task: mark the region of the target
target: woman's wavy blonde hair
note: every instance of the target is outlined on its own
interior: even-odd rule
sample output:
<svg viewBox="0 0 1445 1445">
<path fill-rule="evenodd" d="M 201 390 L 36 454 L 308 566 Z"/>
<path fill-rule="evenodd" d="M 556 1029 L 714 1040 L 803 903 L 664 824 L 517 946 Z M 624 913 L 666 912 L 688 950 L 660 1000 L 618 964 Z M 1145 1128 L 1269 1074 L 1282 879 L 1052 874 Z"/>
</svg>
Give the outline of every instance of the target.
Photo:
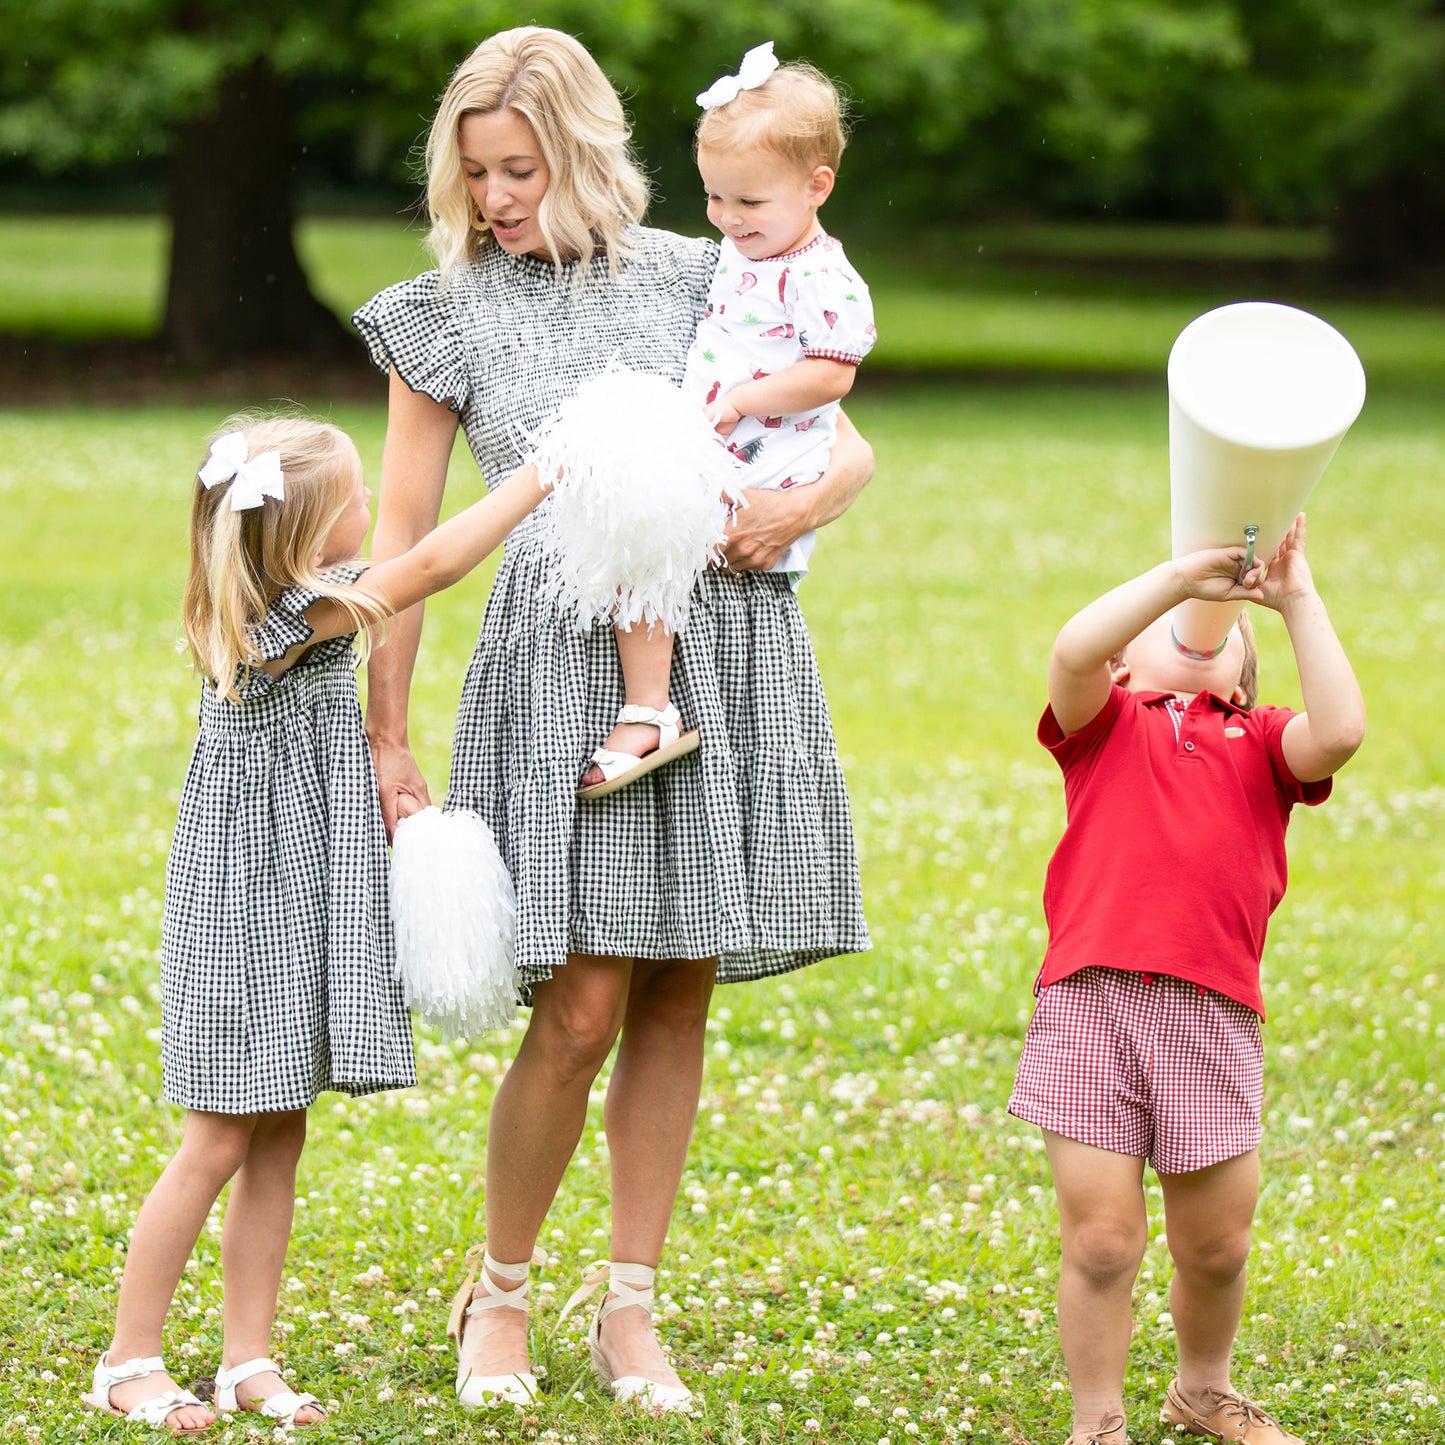
<svg viewBox="0 0 1445 1445">
<path fill-rule="evenodd" d="M 591 54 L 573 36 L 547 28 L 528 26 L 500 32 L 483 41 L 456 70 L 441 98 L 426 144 L 427 198 L 432 227 L 427 240 L 445 280 L 457 265 L 475 260 L 494 237 L 480 216 L 467 188 L 459 153 L 458 130 L 465 116 L 511 109 L 526 119 L 535 133 L 551 178 L 536 217 L 554 263 L 579 258 L 579 279 L 587 274 L 592 257 L 601 249 L 614 275 L 628 253 L 627 229 L 643 219 L 651 189 L 630 148 L 630 130 L 619 97 Z"/>
<path fill-rule="evenodd" d="M 266 498 L 260 506 L 238 511 L 230 507 L 231 482 L 206 488 L 197 478 L 190 519 L 190 558 L 183 603 L 184 632 L 192 663 L 222 698 L 240 701 L 240 690 L 262 658 L 250 632 L 263 621 L 271 603 L 288 587 L 300 585 L 336 602 L 355 620 L 363 657 L 369 649 L 370 629 L 384 623 L 390 613 L 383 604 L 318 571 L 317 559 L 332 528 L 352 501 L 359 464 L 351 439 L 331 424 L 300 416 L 240 413 L 225 420 L 210 440 L 238 430 L 246 437 L 248 459 L 272 449 L 279 450 L 285 500 Z"/>
</svg>

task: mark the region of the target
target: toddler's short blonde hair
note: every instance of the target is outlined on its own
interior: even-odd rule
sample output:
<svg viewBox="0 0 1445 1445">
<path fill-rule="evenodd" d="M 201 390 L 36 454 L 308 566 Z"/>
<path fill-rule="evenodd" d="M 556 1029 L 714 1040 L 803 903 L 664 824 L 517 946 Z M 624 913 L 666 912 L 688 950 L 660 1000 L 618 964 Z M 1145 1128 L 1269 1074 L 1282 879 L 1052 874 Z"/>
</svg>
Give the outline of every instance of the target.
<svg viewBox="0 0 1445 1445">
<path fill-rule="evenodd" d="M 793 61 L 778 67 L 761 86 L 741 91 L 733 100 L 704 112 L 697 125 L 695 149 L 720 151 L 761 150 L 771 152 L 810 171 L 820 165 L 837 170 L 848 139 L 849 125 L 846 99 L 830 79 L 807 61 Z"/>
</svg>

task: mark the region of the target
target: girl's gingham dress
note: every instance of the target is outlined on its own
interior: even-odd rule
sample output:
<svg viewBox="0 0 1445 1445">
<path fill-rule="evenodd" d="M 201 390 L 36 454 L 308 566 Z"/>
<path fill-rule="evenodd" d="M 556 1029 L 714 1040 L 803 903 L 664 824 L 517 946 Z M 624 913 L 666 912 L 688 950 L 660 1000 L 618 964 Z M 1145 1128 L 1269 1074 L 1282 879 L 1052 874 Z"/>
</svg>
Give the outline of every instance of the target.
<svg viewBox="0 0 1445 1445">
<path fill-rule="evenodd" d="M 377 790 L 357 697 L 351 637 L 322 641 L 275 681 L 258 667 L 242 685 L 242 703 L 222 701 L 203 684 L 197 741 L 183 788 L 178 822 L 167 865 L 162 948 L 162 1061 L 164 1097 L 190 1109 L 237 1114 L 306 1108 L 326 1089 L 360 1095 L 416 1082 L 409 1013 L 394 974 L 394 946 L 387 904 L 387 850 Z M 281 594 L 253 634 L 263 660 L 277 660 L 312 635 L 303 615 L 319 594 L 295 587 Z M 355 569 L 335 574 L 353 581 Z"/>
<path fill-rule="evenodd" d="M 537 543 L 540 508 L 509 537 L 462 691 L 446 806 L 475 808 L 487 820 L 512 873 L 518 893 L 517 960 L 527 986 L 546 979 L 573 953 L 665 960 L 717 958 L 720 983 L 754 979 L 869 947 L 847 795 L 813 651 L 797 601 L 785 575 L 711 570 L 700 579 L 673 657 L 672 696 L 687 726 L 701 729 L 701 750 L 602 800 L 578 803 L 575 792 L 587 758 L 609 733 L 624 697 L 617 649 L 604 628 L 581 635 L 547 599 L 548 560 Z M 395 370 L 412 389 L 454 406 L 487 484 L 499 483 L 515 466 L 526 437 L 584 382 L 614 363 L 679 382 L 718 254 L 715 244 L 636 227 L 633 255 L 615 279 L 598 258 L 580 289 L 576 269 L 490 247 L 441 287 L 434 271 L 382 291 L 353 318 L 379 367 Z M 637 417 L 638 446 L 648 444 L 648 417 Z"/>
</svg>

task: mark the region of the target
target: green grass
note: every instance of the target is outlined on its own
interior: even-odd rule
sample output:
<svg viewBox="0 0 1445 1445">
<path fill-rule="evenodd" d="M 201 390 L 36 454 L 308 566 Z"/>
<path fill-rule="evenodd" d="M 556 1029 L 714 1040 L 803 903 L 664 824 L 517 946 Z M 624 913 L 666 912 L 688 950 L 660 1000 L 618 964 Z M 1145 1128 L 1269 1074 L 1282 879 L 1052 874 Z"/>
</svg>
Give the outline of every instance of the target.
<svg viewBox="0 0 1445 1445">
<path fill-rule="evenodd" d="M 869 281 L 878 311 L 880 339 L 868 368 L 1151 377 L 1160 374 L 1174 337 L 1192 318 L 1210 307 L 1241 299 L 1270 299 L 1313 309 L 1344 331 L 1359 350 L 1372 384 L 1439 392 L 1445 387 L 1445 309 L 1409 299 L 1389 304 L 1341 301 L 1313 281 L 1322 243 L 1316 232 L 1112 225 L 978 228 L 930 235 L 901 253 L 860 240 L 848 248 Z M 9 217 L 0 222 L 0 333 L 46 333 L 74 339 L 146 335 L 160 324 L 167 238 L 162 222 L 155 217 Z M 320 296 L 344 317 L 387 283 L 427 268 L 422 231 L 410 218 L 312 218 L 298 226 L 298 249 Z"/>
<path fill-rule="evenodd" d="M 1049 383 L 861 388 L 853 411 L 880 455 L 879 474 L 851 513 L 824 533 L 804 596 L 851 781 L 875 952 L 717 996 L 699 1124 L 663 1267 L 664 1335 L 702 1399 L 701 1420 L 620 1421 L 583 1374 L 585 1351 L 573 1328 L 547 1333 L 586 1262 L 605 1249 L 606 1150 L 599 1101 L 547 1225 L 537 1346 L 550 1391 L 533 1413 L 478 1420 L 455 1409 L 442 1323 L 463 1248 L 478 1238 L 486 1111 L 517 1032 L 450 1046 L 419 1030 L 420 1087 L 354 1102 L 327 1095 L 314 1111 L 275 1348 L 301 1385 L 338 1406 L 314 1442 L 621 1441 L 1062 1442 L 1069 1424 L 1051 1303 L 1058 1256 L 1049 1175 L 1034 1132 L 1003 1113 L 1043 942 L 1039 886 L 1063 817 L 1058 776 L 1032 738 L 1053 631 L 1079 605 L 1167 548 L 1167 459 L 1163 386 L 1073 389 Z M 174 650 L 189 479 L 215 415 L 206 408 L 0 412 L 0 847 L 0 1321 L 0 1441 L 137 1440 L 135 1428 L 82 1415 L 76 1400 L 108 1329 L 134 1211 L 177 1140 L 179 1113 L 159 1102 L 157 953 L 163 860 L 194 726 L 195 690 Z M 1310 513 L 1314 569 L 1370 700 L 1371 734 L 1328 804 L 1292 825 L 1292 889 L 1276 917 L 1269 947 L 1265 1174 L 1237 1378 L 1309 1440 L 1434 1445 L 1445 1433 L 1441 1408 L 1445 1029 L 1438 942 L 1445 930 L 1440 561 L 1445 424 L 1430 397 L 1374 395 L 1318 488 Z M 443 782 L 452 711 L 487 582 L 479 575 L 432 602 L 412 710 L 417 748 L 434 786 Z M 1162 1445 L 1153 1409 L 1170 1375 L 1169 1267 L 1158 1220 L 1136 1294 L 1137 1333 L 1128 1384 L 1136 1443 Z M 166 1345 L 178 1373 L 209 1373 L 219 1352 L 218 1213 L 186 1274 Z M 1284 637 L 1273 616 L 1260 619 L 1265 697 L 1298 700 Z M 332 408 L 376 474 L 385 417 L 355 403 Z M 474 493 L 475 471 L 458 457 L 448 505 Z M 271 1438 L 236 1422 L 208 1438 L 229 1443 Z"/>
</svg>

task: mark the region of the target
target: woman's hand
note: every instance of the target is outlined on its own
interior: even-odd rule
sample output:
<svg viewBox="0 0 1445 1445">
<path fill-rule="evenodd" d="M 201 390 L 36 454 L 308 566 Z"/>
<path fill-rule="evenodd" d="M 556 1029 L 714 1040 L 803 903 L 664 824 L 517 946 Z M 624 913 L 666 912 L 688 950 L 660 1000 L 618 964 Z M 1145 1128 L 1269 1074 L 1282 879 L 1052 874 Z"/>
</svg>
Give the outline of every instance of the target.
<svg viewBox="0 0 1445 1445">
<path fill-rule="evenodd" d="M 745 490 L 746 506 L 737 508 L 727 527 L 727 539 L 723 549 L 724 567 L 733 570 L 770 571 L 796 540 L 810 529 L 809 510 L 799 506 L 800 494 L 811 489 L 804 487 L 787 491 Z"/>
<path fill-rule="evenodd" d="M 369 739 L 384 823 L 388 841 L 393 839 L 398 822 L 430 805 L 429 790 L 409 749 L 405 744 L 388 744 L 375 739 Z"/>
</svg>

